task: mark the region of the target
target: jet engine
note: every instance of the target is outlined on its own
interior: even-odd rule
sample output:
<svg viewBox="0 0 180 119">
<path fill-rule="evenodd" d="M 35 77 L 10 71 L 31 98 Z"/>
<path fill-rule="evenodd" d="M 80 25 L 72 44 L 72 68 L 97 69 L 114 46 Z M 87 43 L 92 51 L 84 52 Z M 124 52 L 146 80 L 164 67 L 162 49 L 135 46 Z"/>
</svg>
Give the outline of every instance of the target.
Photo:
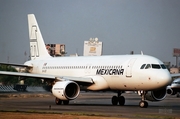
<svg viewBox="0 0 180 119">
<path fill-rule="evenodd" d="M 153 101 L 160 101 L 164 99 L 165 99 L 166 95 L 166 88 L 163 88 L 163 89 L 152 91 L 148 91 L 148 92 L 145 97 L 146 97 L 146 100 Z"/>
<path fill-rule="evenodd" d="M 175 90 L 170 87 L 167 87 L 167 94 L 174 95 L 177 93 Z"/>
<path fill-rule="evenodd" d="M 80 91 L 80 87 L 79 86 L 76 82 L 70 81 L 59 81 L 61 82 L 56 82 L 53 87 L 52 90 L 53 95 L 61 100 L 72 100 L 78 97 Z"/>
</svg>

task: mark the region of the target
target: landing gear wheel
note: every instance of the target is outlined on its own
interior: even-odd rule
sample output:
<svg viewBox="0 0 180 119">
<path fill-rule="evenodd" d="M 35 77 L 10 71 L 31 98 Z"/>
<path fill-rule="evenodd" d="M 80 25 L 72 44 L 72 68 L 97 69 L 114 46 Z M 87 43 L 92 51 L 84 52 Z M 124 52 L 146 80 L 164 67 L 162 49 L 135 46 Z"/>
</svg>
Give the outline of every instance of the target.
<svg viewBox="0 0 180 119">
<path fill-rule="evenodd" d="M 63 103 L 64 105 L 68 105 L 69 104 L 69 100 L 64 100 Z"/>
<path fill-rule="evenodd" d="M 61 105 L 62 104 L 62 100 L 61 100 L 57 98 L 55 98 L 55 101 L 56 105 Z"/>
<path fill-rule="evenodd" d="M 145 101 L 140 101 L 139 106 L 142 108 L 147 108 L 148 107 L 148 103 Z"/>
<path fill-rule="evenodd" d="M 118 97 L 118 99 L 119 105 L 124 106 L 125 102 L 125 100 L 124 96 L 122 96 Z"/>
<path fill-rule="evenodd" d="M 117 105 L 118 103 L 118 97 L 117 96 L 113 96 L 111 101 L 112 101 L 113 106 L 114 105 Z"/>
<path fill-rule="evenodd" d="M 176 97 L 180 97 L 180 93 L 178 92 L 176 96 Z"/>
</svg>

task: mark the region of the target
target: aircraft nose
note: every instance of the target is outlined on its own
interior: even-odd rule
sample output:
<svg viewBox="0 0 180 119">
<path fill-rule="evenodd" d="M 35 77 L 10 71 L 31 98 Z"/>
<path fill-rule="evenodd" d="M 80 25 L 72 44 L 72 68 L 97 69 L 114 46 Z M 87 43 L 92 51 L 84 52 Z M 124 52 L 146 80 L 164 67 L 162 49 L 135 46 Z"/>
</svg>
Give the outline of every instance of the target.
<svg viewBox="0 0 180 119">
<path fill-rule="evenodd" d="M 158 73 L 160 81 L 159 83 L 163 85 L 161 86 L 166 86 L 170 84 L 171 84 L 172 80 L 171 76 L 170 75 L 169 71 L 164 71 L 166 72 L 163 72 L 159 75 Z"/>
</svg>

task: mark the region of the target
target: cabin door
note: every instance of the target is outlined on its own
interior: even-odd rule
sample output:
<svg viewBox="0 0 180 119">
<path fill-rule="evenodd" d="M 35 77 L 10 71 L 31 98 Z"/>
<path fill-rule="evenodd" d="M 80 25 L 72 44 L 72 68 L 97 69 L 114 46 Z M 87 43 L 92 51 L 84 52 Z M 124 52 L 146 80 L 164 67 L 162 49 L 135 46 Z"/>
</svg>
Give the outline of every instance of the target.
<svg viewBox="0 0 180 119">
<path fill-rule="evenodd" d="M 132 77 L 132 68 L 134 64 L 135 60 L 136 61 L 135 57 L 134 59 L 131 59 L 128 63 L 126 69 L 127 69 L 126 72 L 126 77 Z"/>
</svg>

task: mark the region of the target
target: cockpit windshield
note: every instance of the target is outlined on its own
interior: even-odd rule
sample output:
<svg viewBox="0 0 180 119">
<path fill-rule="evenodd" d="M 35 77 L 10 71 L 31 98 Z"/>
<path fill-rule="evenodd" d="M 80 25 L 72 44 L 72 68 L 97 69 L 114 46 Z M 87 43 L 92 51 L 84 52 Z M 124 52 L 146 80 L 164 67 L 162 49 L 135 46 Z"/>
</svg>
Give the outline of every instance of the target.
<svg viewBox="0 0 180 119">
<path fill-rule="evenodd" d="M 163 64 L 161 64 L 162 69 L 167 69 L 165 65 Z"/>
<path fill-rule="evenodd" d="M 166 69 L 166 66 L 163 64 L 144 64 L 139 68 L 142 69 L 151 69 L 149 68 L 156 69 Z"/>
<path fill-rule="evenodd" d="M 151 67 L 151 65 L 149 64 L 147 64 L 145 68 L 146 69 L 152 68 Z"/>
<path fill-rule="evenodd" d="M 143 64 L 140 69 L 145 69 L 143 68 L 147 65 L 145 64 Z"/>
<path fill-rule="evenodd" d="M 156 64 L 152 64 L 152 68 L 156 69 L 160 69 L 161 68 L 160 65 Z"/>
</svg>

